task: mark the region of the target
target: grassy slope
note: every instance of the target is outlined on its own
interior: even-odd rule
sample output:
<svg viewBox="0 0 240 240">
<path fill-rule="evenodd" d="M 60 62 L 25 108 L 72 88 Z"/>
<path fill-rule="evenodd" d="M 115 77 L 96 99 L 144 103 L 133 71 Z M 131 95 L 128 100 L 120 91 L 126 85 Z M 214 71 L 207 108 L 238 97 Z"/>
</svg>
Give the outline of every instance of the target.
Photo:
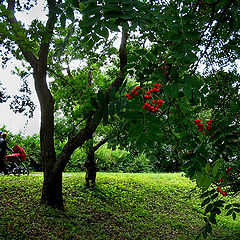
<svg viewBox="0 0 240 240">
<path fill-rule="evenodd" d="M 39 204 L 42 179 L 43 180 L 42 176 L 23 176 L 19 177 L 11 176 L 0 176 L 0 240 L 34 239 L 40 239 L 44 240 L 53 239 L 132 239 L 194 239 L 199 229 L 204 224 L 200 214 L 201 209 L 199 206 L 200 200 L 193 194 L 189 200 L 190 192 L 194 187 L 193 183 L 179 174 L 131 174 L 99 173 L 97 177 L 97 188 L 93 192 L 84 188 L 84 173 L 64 174 L 64 195 L 66 210 L 63 212 L 44 207 Z M 219 218 L 218 225 L 214 230 L 214 235 L 209 239 L 228 239 L 235 240 L 240 239 L 240 216 L 234 221 L 229 217 L 223 216 Z"/>
</svg>

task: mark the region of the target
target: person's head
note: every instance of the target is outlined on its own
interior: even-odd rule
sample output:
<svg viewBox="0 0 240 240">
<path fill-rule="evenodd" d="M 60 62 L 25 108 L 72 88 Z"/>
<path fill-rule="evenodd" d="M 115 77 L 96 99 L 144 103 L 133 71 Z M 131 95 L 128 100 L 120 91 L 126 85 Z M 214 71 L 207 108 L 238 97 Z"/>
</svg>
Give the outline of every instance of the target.
<svg viewBox="0 0 240 240">
<path fill-rule="evenodd" d="M 1 134 L 2 138 L 6 139 L 7 135 L 7 134 L 8 133 L 4 132 Z"/>
</svg>

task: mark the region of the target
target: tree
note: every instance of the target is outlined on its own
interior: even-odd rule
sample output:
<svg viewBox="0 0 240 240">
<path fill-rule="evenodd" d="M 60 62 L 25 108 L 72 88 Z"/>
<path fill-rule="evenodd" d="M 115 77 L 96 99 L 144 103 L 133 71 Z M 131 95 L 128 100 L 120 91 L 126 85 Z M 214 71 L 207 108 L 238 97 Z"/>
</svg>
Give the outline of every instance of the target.
<svg viewBox="0 0 240 240">
<path fill-rule="evenodd" d="M 62 172 L 70 157 L 74 150 L 80 146 L 86 141 L 91 138 L 92 134 L 95 130 L 101 120 L 103 109 L 109 104 L 109 94 L 112 89 L 118 90 L 125 78 L 126 72 L 124 68 L 126 64 L 126 54 L 127 32 L 123 31 L 122 36 L 122 40 L 119 52 L 120 54 L 120 59 L 119 74 L 106 91 L 102 94 L 104 102 L 101 103 L 95 113 L 86 122 L 85 127 L 66 143 L 66 144 L 58 158 L 56 156 L 54 144 L 54 100 L 52 95 L 48 88 L 47 81 L 48 58 L 49 54 L 52 37 L 54 33 L 54 29 L 57 19 L 57 15 L 56 11 L 57 5 L 57 1 L 48 1 L 47 4 L 49 12 L 48 15 L 48 19 L 45 25 L 39 24 L 38 34 L 34 36 L 18 22 L 14 14 L 16 7 L 20 7 L 19 2 L 11 1 L 2 1 L 1 10 L 2 23 L 4 27 L 3 31 L 3 36 L 16 43 L 19 51 L 29 63 L 33 71 L 33 75 L 35 83 L 35 88 L 39 99 L 41 110 L 41 117 L 40 140 L 41 150 L 43 162 L 44 176 L 44 180 L 42 192 L 42 202 L 48 205 L 63 209 L 62 188 Z M 35 39 L 37 35 L 38 39 Z"/>
</svg>

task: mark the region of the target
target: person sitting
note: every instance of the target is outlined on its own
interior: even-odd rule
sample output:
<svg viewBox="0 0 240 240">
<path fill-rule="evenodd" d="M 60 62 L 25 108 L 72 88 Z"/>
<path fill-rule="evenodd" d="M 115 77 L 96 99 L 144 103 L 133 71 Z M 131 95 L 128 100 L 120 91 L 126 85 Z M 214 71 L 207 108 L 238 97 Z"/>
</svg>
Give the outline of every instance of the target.
<svg viewBox="0 0 240 240">
<path fill-rule="evenodd" d="M 4 172 L 5 175 L 9 173 L 8 172 L 6 168 L 4 160 L 5 160 L 6 150 L 8 150 L 12 152 L 13 152 L 12 149 L 10 149 L 7 145 L 6 139 L 7 135 L 6 131 L 5 133 L 4 131 L 1 135 L 0 140 L 0 171 Z"/>
</svg>

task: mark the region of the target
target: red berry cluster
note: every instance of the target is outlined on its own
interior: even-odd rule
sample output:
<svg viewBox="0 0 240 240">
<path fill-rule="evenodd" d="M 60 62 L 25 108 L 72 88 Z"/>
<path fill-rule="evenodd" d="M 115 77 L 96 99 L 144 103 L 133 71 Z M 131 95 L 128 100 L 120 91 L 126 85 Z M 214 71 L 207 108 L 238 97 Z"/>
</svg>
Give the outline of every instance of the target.
<svg viewBox="0 0 240 240">
<path fill-rule="evenodd" d="M 156 93 L 160 91 L 161 84 L 155 84 L 155 86 L 154 84 L 155 88 L 153 88 L 146 92 L 146 95 L 145 93 L 144 98 L 148 100 L 152 99 L 153 96 L 151 95 L 154 93 Z"/>
<path fill-rule="evenodd" d="M 212 120 L 210 120 L 206 123 L 209 124 L 207 126 L 207 130 L 210 130 L 212 124 Z"/>
<path fill-rule="evenodd" d="M 218 186 L 217 189 L 218 193 L 219 192 L 224 196 L 228 195 L 227 194 L 227 192 L 222 191 L 220 186 Z M 228 175 L 230 174 L 231 167 L 229 167 L 225 170 Z M 223 181 L 224 183 L 224 179 L 222 179 L 224 178 L 220 179 L 217 181 L 221 184 Z"/>
<path fill-rule="evenodd" d="M 154 106 L 146 102 L 145 104 L 144 102 L 143 109 L 145 109 L 151 112 L 155 113 L 160 109 L 158 108 L 163 105 L 161 104 L 165 101 L 161 100 L 156 100 L 158 101 L 152 100 L 152 103 L 158 103 L 158 104 Z"/>
<path fill-rule="evenodd" d="M 139 94 L 138 91 L 138 90 L 142 89 L 138 86 L 136 88 L 131 91 L 131 93 L 133 96 L 137 96 Z M 133 98 L 132 97 L 131 95 L 127 93 L 127 94 L 124 95 L 129 99 L 129 100 Z"/>
<path fill-rule="evenodd" d="M 203 134 L 207 134 L 206 133 L 204 126 L 201 122 L 201 120 L 195 120 L 195 124 L 197 125 L 197 128 L 199 132 L 203 132 Z M 208 123 L 207 128 L 207 130 L 210 130 L 212 124 L 212 120 L 210 120 L 206 123 Z"/>
<path fill-rule="evenodd" d="M 221 193 L 224 197 L 225 196 L 227 195 L 227 192 L 224 192 L 222 191 L 220 186 L 218 186 L 217 189 L 217 191 Z M 220 179 L 218 180 L 220 183 L 224 182 L 224 179 Z"/>
<path fill-rule="evenodd" d="M 229 167 L 225 170 L 228 175 L 230 174 L 231 167 Z"/>
<path fill-rule="evenodd" d="M 152 100 L 151 103 L 156 105 L 151 105 L 150 103 L 146 102 L 144 103 L 143 108 L 144 109 L 145 109 L 153 113 L 156 113 L 159 109 L 159 107 L 161 107 L 164 101 L 159 99 L 157 100 Z M 160 87 L 163 85 L 159 84 L 156 84 L 155 83 L 154 88 L 153 88 L 146 92 L 146 95 L 145 93 L 144 97 L 146 100 L 150 100 L 154 97 L 153 96 L 152 94 L 157 93 L 160 91 Z"/>
<path fill-rule="evenodd" d="M 224 192 L 222 191 L 220 186 L 218 187 L 217 188 L 218 193 L 219 192 L 224 196 L 228 195 L 227 194 L 227 192 Z"/>
</svg>

